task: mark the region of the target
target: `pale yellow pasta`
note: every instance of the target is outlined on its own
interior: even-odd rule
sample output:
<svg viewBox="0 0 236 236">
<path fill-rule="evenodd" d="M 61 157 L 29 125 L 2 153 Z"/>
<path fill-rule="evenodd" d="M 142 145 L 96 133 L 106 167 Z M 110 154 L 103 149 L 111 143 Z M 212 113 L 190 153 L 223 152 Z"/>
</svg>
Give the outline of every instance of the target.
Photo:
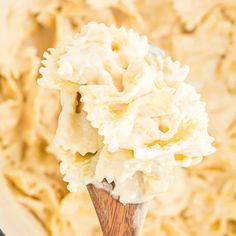
<svg viewBox="0 0 236 236">
<path fill-rule="evenodd" d="M 68 193 L 59 170 L 59 160 L 61 156 L 55 148 L 52 141 L 56 131 L 58 116 L 61 110 L 59 92 L 41 88 L 36 84 L 42 54 L 47 48 L 56 46 L 66 41 L 84 25 L 90 21 L 102 22 L 107 24 L 132 28 L 139 33 L 147 35 L 151 42 L 164 50 L 167 54 L 191 67 L 188 81 L 196 86 L 206 104 L 209 117 L 209 130 L 215 141 L 216 153 L 207 158 L 199 165 L 175 172 L 179 181 L 173 186 L 174 192 L 166 192 L 152 201 L 144 227 L 143 235 L 148 236 L 215 236 L 219 235 L 236 236 L 235 198 L 236 140 L 235 52 L 236 4 L 234 0 L 190 1 L 142 0 L 128 1 L 116 0 L 112 1 L 60 0 L 21 0 L 1 0 L 0 5 L 0 132 L 0 185 L 1 189 L 0 206 L 0 227 L 6 235 L 13 236 L 23 235 L 82 236 L 102 235 L 96 215 L 85 189 L 80 187 L 78 193 Z"/>
<path fill-rule="evenodd" d="M 81 29 L 73 38 L 44 54 L 43 67 L 39 68 L 42 76 L 38 81 L 39 85 L 60 90 L 62 110 L 60 114 L 55 140 L 55 144 L 62 152 L 62 159 L 61 168 L 70 191 L 76 192 L 81 184 L 87 184 L 91 183 L 97 186 L 106 188 L 107 184 L 113 184 L 113 188 L 110 193 L 124 203 L 138 203 L 148 201 L 167 189 L 172 170 L 176 166 L 188 167 L 201 162 L 203 157 L 213 153 L 214 149 L 211 145 L 213 138 L 209 136 L 207 131 L 208 121 L 205 106 L 193 87 L 184 82 L 189 70 L 187 66 L 181 66 L 179 62 L 173 62 L 171 58 L 166 56 L 157 48 L 150 45 L 146 37 L 138 35 L 135 31 L 122 28 L 117 28 L 113 25 L 109 27 L 100 23 L 90 22 Z"/>
</svg>

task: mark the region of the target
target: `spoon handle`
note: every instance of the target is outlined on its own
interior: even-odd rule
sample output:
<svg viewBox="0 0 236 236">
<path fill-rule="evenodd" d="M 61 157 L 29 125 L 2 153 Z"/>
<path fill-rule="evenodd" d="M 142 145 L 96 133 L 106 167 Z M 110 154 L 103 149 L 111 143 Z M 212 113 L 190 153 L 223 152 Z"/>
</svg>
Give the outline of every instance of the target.
<svg viewBox="0 0 236 236">
<path fill-rule="evenodd" d="M 103 236 L 136 236 L 140 235 L 143 224 L 146 214 L 147 207 L 145 203 L 139 204 L 128 204 L 124 205 L 114 198 L 105 190 L 96 188 L 94 185 L 90 184 L 87 187 L 98 217 L 99 219 L 103 234 Z"/>
</svg>

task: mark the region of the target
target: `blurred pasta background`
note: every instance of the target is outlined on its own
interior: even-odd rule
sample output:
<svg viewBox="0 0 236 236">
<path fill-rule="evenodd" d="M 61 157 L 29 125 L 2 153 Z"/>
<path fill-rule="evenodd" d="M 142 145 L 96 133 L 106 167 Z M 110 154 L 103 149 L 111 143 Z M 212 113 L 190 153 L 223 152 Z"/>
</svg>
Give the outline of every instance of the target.
<svg viewBox="0 0 236 236">
<path fill-rule="evenodd" d="M 206 102 L 209 115 L 210 134 L 215 138 L 216 153 L 205 159 L 202 164 L 188 169 L 181 169 L 175 174 L 178 181 L 169 192 L 162 194 L 152 202 L 144 227 L 143 236 L 236 236 L 236 230 L 236 0 L 63 0 L 0 0 L 0 228 L 9 236 L 47 236 L 92 236 L 101 235 L 97 218 L 85 188 L 77 193 L 68 193 L 59 171 L 59 163 L 57 152 L 52 143 L 60 110 L 59 97 L 57 91 L 42 89 L 36 83 L 40 61 L 45 50 L 62 42 L 79 30 L 81 26 L 90 21 L 102 22 L 135 29 L 139 33 L 147 35 L 152 43 L 158 46 L 174 58 L 191 66 L 191 71 L 187 81 L 196 87 Z"/>
</svg>

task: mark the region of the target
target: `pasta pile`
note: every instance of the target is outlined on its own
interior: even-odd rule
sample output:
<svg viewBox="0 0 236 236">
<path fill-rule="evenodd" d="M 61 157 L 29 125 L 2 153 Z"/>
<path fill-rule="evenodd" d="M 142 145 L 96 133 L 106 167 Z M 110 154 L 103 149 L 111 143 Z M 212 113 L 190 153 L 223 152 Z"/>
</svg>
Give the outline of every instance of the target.
<svg viewBox="0 0 236 236">
<path fill-rule="evenodd" d="M 202 161 L 203 157 L 212 154 L 215 150 L 211 144 L 214 139 L 208 135 L 208 119 L 205 109 L 205 103 L 200 100 L 200 96 L 193 87 L 185 82 L 189 70 L 188 66 L 181 66 L 178 61 L 174 62 L 157 48 L 150 46 L 146 37 L 138 34 L 133 30 L 127 30 L 123 27 L 119 29 L 113 25 L 109 27 L 101 23 L 91 22 L 81 28 L 80 32 L 67 42 L 56 48 L 49 49 L 44 55 L 43 65 L 39 70 L 42 76 L 37 82 L 44 87 L 59 90 L 62 108 L 54 141 L 59 150 L 62 162 L 60 166 L 61 172 L 65 175 L 64 180 L 69 183 L 67 188 L 72 192 L 76 192 L 81 185 L 93 184 L 98 187 L 109 188 L 110 193 L 124 203 L 139 203 L 151 200 L 160 193 L 167 190 L 171 176 L 177 166 L 189 167 Z"/>
<path fill-rule="evenodd" d="M 168 54 L 186 64 L 190 65 L 191 71 L 187 80 L 197 89 L 206 103 L 209 116 L 210 133 L 215 139 L 216 153 L 204 160 L 201 165 L 176 171 L 176 182 L 169 188 L 173 191 L 159 194 L 157 198 L 153 200 L 145 223 L 143 236 L 161 235 L 176 236 L 212 236 L 223 235 L 232 236 L 236 234 L 236 157 L 236 11 L 236 4 L 234 0 L 193 1 L 185 0 L 149 0 L 145 1 L 121 0 L 51 0 L 19 1 L 18 0 L 0 1 L 0 168 L 0 184 L 1 188 L 0 209 L 0 228 L 9 236 L 19 235 L 88 236 L 101 235 L 98 221 L 86 190 L 81 187 L 77 193 L 68 193 L 59 170 L 59 153 L 54 147 L 52 141 L 56 131 L 58 116 L 61 110 L 58 91 L 40 88 L 36 83 L 43 52 L 48 48 L 64 42 L 89 21 L 102 22 L 135 29 L 138 33 L 148 35 L 151 43 L 161 48 Z"/>
</svg>

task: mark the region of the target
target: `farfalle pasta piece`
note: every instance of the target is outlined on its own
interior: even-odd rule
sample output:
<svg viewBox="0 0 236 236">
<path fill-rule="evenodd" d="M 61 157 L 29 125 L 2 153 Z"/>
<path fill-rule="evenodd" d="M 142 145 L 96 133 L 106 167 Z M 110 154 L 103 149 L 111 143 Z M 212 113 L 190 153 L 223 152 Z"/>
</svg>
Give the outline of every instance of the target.
<svg viewBox="0 0 236 236">
<path fill-rule="evenodd" d="M 178 166 L 188 167 L 199 163 L 203 157 L 214 152 L 212 145 L 213 139 L 207 132 L 208 119 L 205 109 L 205 103 L 200 101 L 200 97 L 194 89 L 184 81 L 189 71 L 187 66 L 181 66 L 179 62 L 173 62 L 171 58 L 167 57 L 156 48 L 150 46 L 146 37 L 140 36 L 132 30 L 127 30 L 93 22 L 83 27 L 80 33 L 57 49 L 51 49 L 45 55 L 44 65 L 41 69 L 42 78 L 38 81 L 40 85 L 60 90 L 62 109 L 59 119 L 55 142 L 62 160 L 61 167 L 61 172 L 65 175 L 64 180 L 69 183 L 68 187 L 71 192 L 77 191 L 80 185 L 92 184 L 106 189 L 123 203 L 136 203 L 148 201 L 167 189 L 174 169 Z"/>
<path fill-rule="evenodd" d="M 231 33 L 231 23 L 225 18 L 223 13 L 219 8 L 215 8 L 212 13 L 206 16 L 201 24 L 190 34 L 183 31 L 178 33 L 179 27 L 180 26 L 176 27 L 176 34 L 171 35 L 173 46 L 173 53 L 174 57 L 178 58 L 185 63 L 189 64 L 191 68 L 191 72 L 189 76 L 189 80 L 194 83 L 198 89 L 201 89 L 206 81 L 214 80 L 218 73 L 216 73 L 221 62 L 222 58 L 227 53 L 229 42 L 230 44 L 229 36 Z M 209 47 L 209 41 L 210 43 L 211 47 Z M 198 1 L 199 3 L 202 1 Z"/>
<path fill-rule="evenodd" d="M 96 129 L 92 127 L 86 118 L 86 113 L 79 110 L 81 105 L 81 104 L 78 100 L 78 96 L 76 93 L 72 94 L 68 93 L 61 93 L 61 98 L 62 110 L 59 117 L 58 124 L 58 128 L 55 136 L 55 140 L 54 140 L 57 145 L 65 150 L 70 150 L 70 152 L 74 154 L 79 152 L 82 156 L 88 153 L 95 153 L 99 148 L 102 142 L 102 138 L 98 136 Z"/>
<path fill-rule="evenodd" d="M 173 2 L 173 6 L 176 12 L 179 16 L 181 20 L 184 24 L 186 29 L 189 30 L 193 30 L 207 13 L 219 4 L 219 1 L 204 0 L 200 1 L 194 0 L 172 0 Z"/>
</svg>

